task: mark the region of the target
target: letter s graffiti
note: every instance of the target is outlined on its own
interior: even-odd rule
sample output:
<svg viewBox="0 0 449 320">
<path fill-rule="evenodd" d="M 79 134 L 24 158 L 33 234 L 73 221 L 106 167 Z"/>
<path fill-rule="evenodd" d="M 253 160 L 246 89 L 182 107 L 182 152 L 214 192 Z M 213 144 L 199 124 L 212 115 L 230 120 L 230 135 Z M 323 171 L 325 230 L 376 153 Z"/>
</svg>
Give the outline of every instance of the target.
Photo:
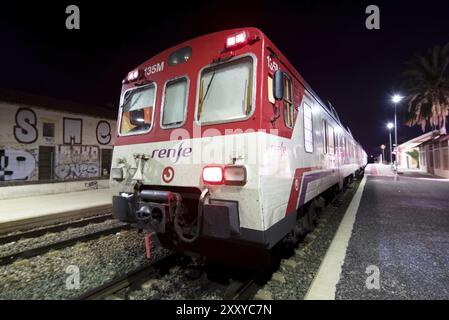
<svg viewBox="0 0 449 320">
<path fill-rule="evenodd" d="M 38 137 L 37 124 L 37 119 L 36 115 L 32 109 L 26 108 L 19 108 L 16 113 L 15 117 L 14 136 L 16 140 L 20 143 L 28 144 L 32 143 L 36 141 Z"/>
</svg>

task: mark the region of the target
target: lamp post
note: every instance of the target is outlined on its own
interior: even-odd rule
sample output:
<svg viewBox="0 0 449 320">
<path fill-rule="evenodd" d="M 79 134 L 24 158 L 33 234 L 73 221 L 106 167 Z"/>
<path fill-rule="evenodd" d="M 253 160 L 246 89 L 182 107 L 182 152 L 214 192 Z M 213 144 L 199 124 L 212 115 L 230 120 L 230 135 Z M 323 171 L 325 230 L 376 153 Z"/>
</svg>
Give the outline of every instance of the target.
<svg viewBox="0 0 449 320">
<path fill-rule="evenodd" d="M 382 151 L 382 164 L 384 164 L 385 154 L 385 149 L 386 147 L 383 143 L 380 147 Z"/>
<path fill-rule="evenodd" d="M 397 174 L 397 158 L 398 152 L 397 133 L 397 105 L 403 98 L 403 97 L 397 94 L 394 94 L 392 98 L 392 102 L 394 103 L 394 111 L 395 109 L 394 120 L 395 138 L 395 146 L 396 150 L 395 155 L 395 170 Z"/>
<path fill-rule="evenodd" d="M 393 162 L 392 157 L 392 144 L 391 129 L 395 126 L 391 122 L 387 124 L 387 127 L 389 131 L 389 138 L 390 154 L 390 166 Z"/>
</svg>

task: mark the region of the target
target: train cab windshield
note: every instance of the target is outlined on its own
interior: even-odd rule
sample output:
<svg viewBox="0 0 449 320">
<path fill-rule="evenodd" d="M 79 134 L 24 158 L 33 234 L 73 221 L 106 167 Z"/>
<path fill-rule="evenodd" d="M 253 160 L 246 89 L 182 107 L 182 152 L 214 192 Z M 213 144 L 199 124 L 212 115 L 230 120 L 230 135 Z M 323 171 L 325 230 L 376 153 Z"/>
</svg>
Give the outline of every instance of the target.
<svg viewBox="0 0 449 320">
<path fill-rule="evenodd" d="M 245 57 L 240 59 L 207 68 L 201 72 L 199 86 L 199 94 L 197 116 L 197 120 L 201 123 L 213 123 L 230 121 L 247 118 L 252 112 L 253 80 L 253 61 L 251 57 Z"/>
<path fill-rule="evenodd" d="M 153 120 L 153 112 L 155 100 L 155 86 L 151 84 L 147 86 L 129 91 L 125 95 L 124 102 L 122 106 L 122 110 L 120 132 L 123 135 L 147 132 L 151 129 Z"/>
</svg>

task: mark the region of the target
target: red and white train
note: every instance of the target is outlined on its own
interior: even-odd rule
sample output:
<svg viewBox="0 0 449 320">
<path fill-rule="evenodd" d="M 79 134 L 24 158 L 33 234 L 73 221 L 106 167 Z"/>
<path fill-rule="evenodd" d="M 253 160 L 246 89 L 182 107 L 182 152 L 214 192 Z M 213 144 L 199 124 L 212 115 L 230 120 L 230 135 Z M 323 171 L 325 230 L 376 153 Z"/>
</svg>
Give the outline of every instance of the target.
<svg viewBox="0 0 449 320">
<path fill-rule="evenodd" d="M 137 228 L 155 231 L 163 246 L 176 251 L 201 256 L 209 260 L 245 265 L 259 263 L 259 257 L 289 236 L 313 229 L 313 210 L 308 210 L 324 192 L 343 187 L 344 183 L 362 171 L 367 162 L 367 155 L 340 121 L 333 107 L 324 104 L 276 46 L 257 28 L 244 28 L 218 32 L 199 37 L 170 48 L 148 60 L 129 73 L 123 83 L 118 120 L 118 131 L 114 149 L 110 183 L 113 194 L 113 214 L 117 219 L 131 223 Z"/>
</svg>

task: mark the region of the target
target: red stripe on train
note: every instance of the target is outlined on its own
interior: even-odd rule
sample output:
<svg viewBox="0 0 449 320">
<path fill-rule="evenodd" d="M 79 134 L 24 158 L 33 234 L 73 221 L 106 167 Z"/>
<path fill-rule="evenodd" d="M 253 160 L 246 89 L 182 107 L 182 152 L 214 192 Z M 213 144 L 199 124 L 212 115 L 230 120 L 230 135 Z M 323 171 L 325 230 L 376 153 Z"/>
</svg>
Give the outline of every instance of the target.
<svg viewBox="0 0 449 320">
<path fill-rule="evenodd" d="M 290 214 L 296 211 L 297 207 L 296 209 L 298 199 L 302 186 L 302 182 L 304 173 L 310 171 L 320 169 L 317 167 L 306 167 L 304 168 L 297 168 L 295 171 L 294 177 L 292 183 L 290 195 L 286 211 L 286 215 Z"/>
</svg>

